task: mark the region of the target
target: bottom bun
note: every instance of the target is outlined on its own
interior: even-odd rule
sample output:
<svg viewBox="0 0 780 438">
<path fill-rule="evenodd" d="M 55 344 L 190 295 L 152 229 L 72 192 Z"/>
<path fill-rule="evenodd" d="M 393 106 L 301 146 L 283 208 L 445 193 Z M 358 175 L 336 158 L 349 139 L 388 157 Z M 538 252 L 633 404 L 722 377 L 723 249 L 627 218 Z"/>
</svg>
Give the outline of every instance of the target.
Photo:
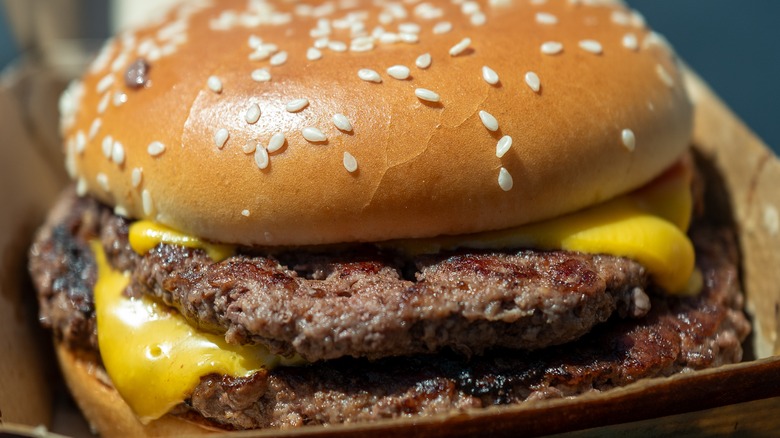
<svg viewBox="0 0 780 438">
<path fill-rule="evenodd" d="M 56 342 L 55 349 L 65 381 L 73 397 L 93 430 L 102 437 L 159 437 L 208 434 L 221 431 L 171 415 L 166 415 L 145 425 L 140 422 L 130 408 L 115 389 L 99 378 L 106 373 L 97 364 L 79 357 L 62 344 Z"/>
</svg>

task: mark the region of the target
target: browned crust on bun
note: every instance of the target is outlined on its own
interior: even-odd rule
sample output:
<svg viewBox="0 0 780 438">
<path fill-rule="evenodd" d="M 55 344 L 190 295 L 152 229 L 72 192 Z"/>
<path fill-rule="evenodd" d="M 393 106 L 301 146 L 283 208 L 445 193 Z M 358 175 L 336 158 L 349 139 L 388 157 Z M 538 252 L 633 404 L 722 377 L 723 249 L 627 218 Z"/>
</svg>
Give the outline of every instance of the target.
<svg viewBox="0 0 780 438">
<path fill-rule="evenodd" d="M 188 436 L 213 433 L 218 431 L 171 414 L 166 415 L 145 425 L 140 422 L 130 408 L 115 389 L 104 381 L 108 379 L 102 367 L 78 355 L 61 343 L 55 342 L 55 351 L 65 381 L 74 399 L 92 428 L 98 435 L 106 437 L 137 437 Z"/>
<path fill-rule="evenodd" d="M 74 84 L 63 100 L 63 132 L 67 142 L 69 169 L 81 188 L 132 218 L 149 218 L 210 240 L 251 245 L 295 245 L 459 234 L 509 227 L 560 215 L 639 187 L 672 163 L 689 145 L 691 109 L 673 53 L 642 21 L 620 5 L 590 6 L 562 0 L 538 5 L 523 0 L 466 11 L 460 4 L 436 3 L 440 16 L 408 6 L 409 16 L 390 20 L 391 13 L 369 4 L 328 14 L 279 2 L 260 28 L 242 26 L 253 19 L 245 0 L 222 1 L 204 10 L 185 8 L 140 31 L 123 33 L 110 43 L 81 83 Z M 350 29 L 331 28 L 329 39 L 347 44 L 344 52 L 336 45 L 320 49 L 321 59 L 309 60 L 306 53 L 326 31 L 317 29 L 318 14 L 333 21 L 366 10 L 364 28 L 369 37 L 378 25 L 397 36 L 419 40 L 415 43 L 373 41 L 373 49 L 362 52 Z M 255 154 L 242 151 L 248 142 L 266 146 L 277 131 L 286 135 L 283 148 L 270 153 L 268 167 L 259 169 Z M 140 57 L 148 64 L 144 87 L 132 88 L 124 80 L 129 66 Z M 250 61 L 252 34 L 287 55 Z M 328 139 L 324 142 L 307 141 L 301 131 L 306 127 L 317 127 Z M 496 153 L 497 141 L 507 134 L 513 138 L 512 148 L 500 159 Z M 394 79 L 386 70 L 396 64 L 410 68 L 409 79 Z M 500 128 L 493 133 L 481 122 L 480 110 L 494 115 Z M 433 90 L 441 100 L 434 104 L 415 96 L 416 89 Z M 360 79 L 357 72 L 370 68 L 381 76 L 381 84 Z M 339 130 L 332 119 L 343 113 L 352 124 L 352 131 Z M 563 43 L 560 54 L 544 54 L 541 45 L 551 41 Z M 248 124 L 245 114 L 254 103 L 261 109 L 258 121 Z M 525 79 L 527 71 L 537 74 L 542 87 L 535 92 Z M 296 112 L 287 111 L 286 104 L 305 97 L 309 104 Z M 271 74 L 268 82 L 253 81 L 252 72 L 264 68 Z M 419 33 L 399 34 L 401 23 L 418 23 Z M 418 68 L 414 60 L 428 52 L 433 60 L 428 68 Z M 483 65 L 498 73 L 496 85 L 483 79 Z M 358 169 L 350 173 L 344 164 L 346 152 L 356 159 Z M 498 185 L 503 168 L 512 177 L 512 187 Z M 230 133 L 220 149 L 214 139 L 220 128 Z M 148 147 L 155 141 L 164 145 L 164 152 L 150 154 Z M 434 33 L 437 23 L 450 22 L 450 32 Z M 451 56 L 451 48 L 470 37 L 463 51 Z M 211 76 L 218 78 L 220 87 L 207 85 Z"/>
</svg>

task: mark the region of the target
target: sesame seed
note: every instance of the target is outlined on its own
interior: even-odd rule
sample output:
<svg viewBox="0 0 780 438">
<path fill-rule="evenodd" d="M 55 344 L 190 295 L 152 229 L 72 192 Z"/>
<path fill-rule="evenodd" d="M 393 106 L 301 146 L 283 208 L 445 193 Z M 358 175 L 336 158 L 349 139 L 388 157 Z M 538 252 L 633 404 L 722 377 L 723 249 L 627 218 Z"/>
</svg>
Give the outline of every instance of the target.
<svg viewBox="0 0 780 438">
<path fill-rule="evenodd" d="M 276 132 L 271 138 L 268 144 L 267 149 L 269 153 L 275 152 L 282 148 L 286 140 L 284 134 L 280 132 Z"/>
<path fill-rule="evenodd" d="M 313 28 L 315 29 L 311 29 L 309 33 L 310 37 L 315 38 L 325 37 L 331 34 L 331 32 L 332 32 L 330 28 Z"/>
<path fill-rule="evenodd" d="M 138 188 L 140 185 L 142 181 L 143 176 L 143 172 L 142 168 L 137 167 L 132 170 L 131 175 L 131 183 L 133 188 Z"/>
<path fill-rule="evenodd" d="M 327 141 L 327 137 L 322 131 L 317 128 L 313 127 L 306 127 L 301 130 L 303 136 L 307 141 L 312 142 L 323 142 Z"/>
<path fill-rule="evenodd" d="M 101 99 L 98 104 L 97 109 L 98 114 L 103 114 L 106 110 L 108 106 L 110 97 L 109 93 L 106 93 Z"/>
<path fill-rule="evenodd" d="M 306 53 L 307 60 L 308 60 L 312 61 L 321 59 L 322 55 L 322 53 L 319 49 L 312 47 L 307 49 L 307 55 Z"/>
<path fill-rule="evenodd" d="M 419 35 L 414 33 L 399 33 L 398 36 L 399 40 L 405 43 L 412 44 L 418 43 L 419 41 Z"/>
<path fill-rule="evenodd" d="M 315 48 L 320 49 L 322 49 L 327 48 L 329 40 L 327 37 L 322 37 L 317 39 L 316 39 L 313 44 Z"/>
<path fill-rule="evenodd" d="M 249 124 L 255 124 L 259 119 L 261 115 L 261 110 L 258 104 L 254 103 L 246 110 L 244 117 L 245 121 Z"/>
<path fill-rule="evenodd" d="M 113 146 L 113 138 L 109 135 L 104 138 L 101 145 L 103 154 L 105 158 L 110 159 L 111 157 L 112 150 Z"/>
<path fill-rule="evenodd" d="M 123 146 L 119 141 L 115 141 L 112 147 L 111 158 L 114 163 L 118 165 L 122 165 L 125 160 L 125 151 Z"/>
<path fill-rule="evenodd" d="M 242 151 L 246 154 L 251 154 L 255 152 L 257 148 L 258 144 L 258 141 L 254 140 L 250 140 L 246 142 L 242 148 Z"/>
<path fill-rule="evenodd" d="M 541 45 L 541 53 L 548 55 L 555 55 L 560 53 L 563 49 L 563 44 L 559 42 L 552 41 L 548 41 Z"/>
<path fill-rule="evenodd" d="M 279 66 L 283 64 L 287 61 L 288 57 L 288 55 L 286 51 L 282 51 L 275 54 L 271 57 L 269 62 L 273 66 Z"/>
<path fill-rule="evenodd" d="M 142 204 L 144 215 L 148 216 L 152 215 L 154 211 L 154 207 L 153 200 L 151 194 L 147 188 L 142 191 Z"/>
<path fill-rule="evenodd" d="M 673 53 L 674 49 L 666 38 L 662 35 L 654 31 L 651 31 L 645 35 L 641 45 L 642 48 L 648 48 L 654 46 L 658 46 L 663 48 L 668 51 Z"/>
<path fill-rule="evenodd" d="M 430 90 L 422 88 L 415 89 L 415 94 L 419 99 L 430 102 L 440 102 L 440 96 L 436 93 Z"/>
<path fill-rule="evenodd" d="M 83 197 L 87 194 L 88 188 L 87 181 L 82 177 L 78 179 L 76 187 L 76 192 L 79 197 Z"/>
<path fill-rule="evenodd" d="M 256 49 L 262 45 L 263 41 L 261 38 L 256 35 L 250 35 L 248 39 L 248 44 L 250 48 L 255 49 Z"/>
<path fill-rule="evenodd" d="M 75 149 L 78 154 L 83 154 L 84 151 L 86 147 L 87 140 L 85 134 L 81 130 L 77 132 L 75 139 Z"/>
<path fill-rule="evenodd" d="M 350 132 L 353 130 L 353 126 L 347 117 L 342 114 L 338 113 L 333 115 L 333 122 L 336 127 L 341 131 Z"/>
<path fill-rule="evenodd" d="M 444 34 L 450 32 L 452 29 L 452 25 L 450 22 L 444 21 L 445 22 L 440 22 L 433 26 L 433 33 L 436 34 Z"/>
<path fill-rule="evenodd" d="M 525 81 L 531 90 L 537 93 L 540 91 L 541 84 L 540 79 L 536 73 L 532 72 L 527 72 L 525 75 Z"/>
<path fill-rule="evenodd" d="M 483 124 L 488 130 L 492 131 L 496 131 L 500 128 L 497 119 L 492 115 L 485 111 L 481 110 L 479 112 L 479 116 Z"/>
<path fill-rule="evenodd" d="M 207 80 L 207 85 L 209 89 L 215 93 L 221 93 L 223 89 L 223 85 L 220 79 L 216 76 L 210 76 Z"/>
<path fill-rule="evenodd" d="M 300 111 L 310 104 L 308 100 L 309 99 L 302 98 L 296 99 L 287 103 L 286 108 L 287 111 L 292 113 Z"/>
<path fill-rule="evenodd" d="M 249 217 L 250 215 L 250 211 L 247 209 L 243 209 L 245 210 L 242 210 L 241 214 L 246 217 Z"/>
<path fill-rule="evenodd" d="M 474 1 L 467 1 L 461 4 L 461 12 L 465 15 L 470 15 L 479 11 L 480 7 L 478 3 Z"/>
<path fill-rule="evenodd" d="M 108 191 L 109 189 L 109 182 L 108 177 L 104 172 L 103 174 L 102 172 L 97 174 L 96 179 L 97 182 L 104 191 Z"/>
<path fill-rule="evenodd" d="M 256 150 L 254 155 L 254 159 L 256 164 L 259 169 L 266 169 L 270 163 L 270 160 L 268 152 L 264 147 L 256 148 Z"/>
<path fill-rule="evenodd" d="M 257 69 L 251 72 L 251 79 L 257 82 L 266 82 L 270 81 L 271 77 L 271 76 L 270 72 L 266 69 L 264 68 L 260 68 L 262 69 Z"/>
<path fill-rule="evenodd" d="M 344 52 L 346 51 L 348 47 L 347 46 L 344 42 L 340 41 L 329 41 L 327 46 L 329 50 L 336 52 Z"/>
<path fill-rule="evenodd" d="M 400 41 L 400 38 L 398 34 L 389 32 L 384 32 L 384 33 L 380 35 L 379 39 L 380 43 L 385 44 L 394 44 Z"/>
<path fill-rule="evenodd" d="M 506 192 L 511 190 L 513 187 L 513 179 L 510 173 L 503 167 L 501 167 L 499 172 L 498 179 L 498 184 L 501 189 Z"/>
<path fill-rule="evenodd" d="M 452 56 L 457 56 L 463 53 L 470 46 L 471 42 L 471 38 L 465 38 L 458 43 L 450 48 L 449 53 Z"/>
<path fill-rule="evenodd" d="M 499 76 L 494 70 L 487 66 L 482 66 L 482 77 L 488 84 L 493 85 L 497 84 L 499 81 Z"/>
<path fill-rule="evenodd" d="M 415 63 L 417 67 L 421 69 L 425 69 L 429 67 L 431 65 L 432 59 L 430 53 L 426 53 L 421 55 L 416 59 Z"/>
<path fill-rule="evenodd" d="M 661 64 L 656 64 L 656 72 L 659 78 L 670 88 L 674 86 L 674 80 L 668 72 Z"/>
<path fill-rule="evenodd" d="M 421 29 L 419 25 L 415 23 L 403 23 L 399 24 L 398 29 L 400 33 L 413 33 L 418 34 L 421 30 Z"/>
<path fill-rule="evenodd" d="M 638 40 L 636 35 L 632 33 L 628 33 L 622 37 L 622 45 L 626 48 L 634 51 L 638 50 L 639 45 Z"/>
<path fill-rule="evenodd" d="M 616 10 L 611 13 L 611 21 L 617 25 L 626 26 L 630 25 L 630 18 L 628 14 L 622 11 Z"/>
<path fill-rule="evenodd" d="M 595 54 L 601 54 L 603 51 L 602 45 L 598 41 L 592 40 L 581 40 L 578 44 L 580 48 L 588 52 Z"/>
<path fill-rule="evenodd" d="M 485 14 L 480 11 L 474 13 L 470 15 L 470 23 L 474 26 L 481 26 L 485 24 L 487 20 Z"/>
<path fill-rule="evenodd" d="M 387 69 L 387 74 L 392 77 L 399 80 L 404 80 L 409 78 L 410 74 L 410 70 L 408 67 L 401 65 L 394 65 Z"/>
<path fill-rule="evenodd" d="M 636 140 L 634 132 L 630 129 L 624 129 L 621 133 L 621 140 L 624 146 L 630 151 L 634 151 L 636 146 Z"/>
<path fill-rule="evenodd" d="M 376 71 L 369 69 L 360 69 L 358 72 L 358 77 L 364 81 L 370 82 L 381 83 L 382 81 L 380 75 Z"/>
<path fill-rule="evenodd" d="M 100 118 L 95 118 L 97 119 L 94 119 L 90 127 L 89 133 L 88 138 L 89 136 L 89 140 L 93 140 L 96 136 L 102 124 L 102 122 Z"/>
<path fill-rule="evenodd" d="M 106 92 L 114 83 L 115 79 L 113 74 L 108 74 L 101 79 L 97 84 L 96 89 L 98 94 L 102 94 Z"/>
<path fill-rule="evenodd" d="M 538 12 L 535 17 L 537 23 L 541 24 L 550 25 L 557 24 L 558 20 L 556 16 L 552 14 L 543 12 Z"/>
<path fill-rule="evenodd" d="M 226 128 L 221 128 L 216 131 L 214 137 L 214 141 L 217 148 L 222 149 L 225 145 L 229 137 L 229 132 Z"/>
<path fill-rule="evenodd" d="M 632 10 L 630 15 L 630 19 L 631 23 L 634 27 L 641 28 L 645 27 L 646 23 L 646 21 L 643 15 L 639 12 L 635 10 Z"/>
<path fill-rule="evenodd" d="M 267 50 L 261 49 L 263 48 L 258 48 L 257 50 L 249 54 L 249 57 L 248 57 L 250 61 L 262 61 L 267 59 L 271 56 L 271 52 Z"/>
<path fill-rule="evenodd" d="M 374 50 L 374 39 L 370 37 L 365 36 L 361 36 L 354 39 L 349 43 L 349 50 L 356 52 L 366 52 Z"/>
<path fill-rule="evenodd" d="M 358 164 L 354 156 L 349 153 L 345 151 L 343 157 L 343 164 L 346 170 L 350 173 L 354 173 L 358 168 Z"/>
<path fill-rule="evenodd" d="M 113 103 L 115 107 L 118 107 L 127 102 L 129 96 L 125 93 L 118 92 L 114 94 L 113 99 Z"/>
<path fill-rule="evenodd" d="M 158 141 L 154 141 L 148 145 L 147 150 L 148 154 L 153 157 L 156 157 L 162 154 L 165 150 L 165 145 L 162 143 Z"/>
<path fill-rule="evenodd" d="M 504 135 L 497 143 L 496 148 L 496 157 L 501 158 L 508 152 L 512 145 L 513 141 L 512 137 L 508 135 Z"/>
<path fill-rule="evenodd" d="M 118 205 L 114 207 L 114 214 L 121 217 L 126 218 L 130 215 L 129 214 L 127 210 L 124 206 Z"/>
</svg>

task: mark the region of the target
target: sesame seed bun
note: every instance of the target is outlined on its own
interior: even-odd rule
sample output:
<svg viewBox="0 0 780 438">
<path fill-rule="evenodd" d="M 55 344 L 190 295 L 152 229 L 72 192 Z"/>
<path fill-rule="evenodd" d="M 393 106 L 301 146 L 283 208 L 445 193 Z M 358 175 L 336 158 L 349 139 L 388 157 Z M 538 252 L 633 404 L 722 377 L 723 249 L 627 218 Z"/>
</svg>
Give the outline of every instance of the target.
<svg viewBox="0 0 780 438">
<path fill-rule="evenodd" d="M 145 28 L 125 33 L 110 41 L 81 82 L 73 84 L 62 100 L 63 125 L 69 168 L 80 190 L 116 207 L 118 215 L 151 219 L 213 241 L 257 245 L 302 245 L 460 234 L 515 226 L 571 212 L 642 186 L 675 161 L 688 146 L 692 112 L 673 53 L 640 19 L 620 5 L 587 5 L 570 1 L 552 1 L 539 5 L 529 1 L 474 3 L 407 8 L 413 13 L 403 19 L 368 2 L 346 10 L 275 4 L 277 14 L 247 15 L 247 1 L 221 1 L 205 10 L 193 5 L 171 13 Z M 318 16 L 332 20 L 330 30 L 318 25 Z M 346 21 L 349 12 L 365 21 Z"/>
</svg>

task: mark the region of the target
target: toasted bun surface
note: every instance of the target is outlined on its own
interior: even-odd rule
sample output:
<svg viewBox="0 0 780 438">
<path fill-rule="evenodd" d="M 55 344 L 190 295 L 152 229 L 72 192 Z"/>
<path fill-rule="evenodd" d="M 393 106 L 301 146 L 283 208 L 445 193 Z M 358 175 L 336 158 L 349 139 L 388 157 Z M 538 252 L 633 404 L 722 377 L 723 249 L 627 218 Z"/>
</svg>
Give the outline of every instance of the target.
<svg viewBox="0 0 780 438">
<path fill-rule="evenodd" d="M 100 380 L 99 375 L 105 373 L 100 366 L 79 357 L 62 344 L 56 344 L 55 349 L 65 381 L 73 397 L 93 429 L 102 437 L 139 437 L 188 436 L 218 432 L 218 431 L 183 419 L 170 414 L 153 421 L 147 425 L 141 424 L 130 408 L 115 389 Z"/>
<path fill-rule="evenodd" d="M 524 0 L 461 5 L 438 2 L 426 6 L 380 7 L 357 1 L 354 8 L 299 6 L 277 2 L 262 12 L 246 8 L 250 1 L 218 1 L 214 7 L 180 9 L 150 27 L 121 35 L 108 44 L 82 82 L 71 87 L 63 99 L 63 132 L 67 141 L 68 164 L 81 189 L 116 207 L 119 214 L 153 220 L 214 241 L 245 244 L 288 245 L 377 240 L 468 233 L 514 226 L 570 212 L 641 186 L 671 164 L 688 145 L 692 112 L 672 53 L 638 18 L 622 6 L 591 6 L 563 0 L 536 5 Z M 141 88 L 128 87 L 124 78 L 129 65 L 143 58 L 149 67 Z M 282 148 L 265 156 L 243 151 L 247 143 L 267 146 L 276 132 L 286 138 Z M 301 132 L 308 127 L 318 128 L 328 140 L 312 143 Z M 386 69 L 398 65 L 410 68 L 408 79 L 395 79 Z M 499 159 L 496 144 L 504 135 L 512 138 L 511 148 Z M 416 89 L 431 90 L 441 97 L 436 104 L 416 96 Z M 484 110 L 498 121 L 497 131 L 488 130 L 479 115 Z M 353 130 L 340 130 L 333 122 L 335 114 L 345 115 Z M 382 83 L 359 78 L 360 69 L 374 69 Z M 424 69 L 415 65 L 418 56 L 429 53 L 433 62 Z M 309 101 L 301 110 L 288 111 L 287 104 L 300 98 Z M 350 172 L 345 165 L 345 154 L 355 158 L 357 170 Z M 549 41 L 561 44 L 561 52 L 545 54 Z M 257 121 L 246 113 L 255 103 L 261 111 Z M 483 65 L 497 73 L 498 83 L 488 74 L 484 78 Z M 534 91 L 534 73 L 542 84 Z M 468 37 L 461 52 L 455 46 Z"/>
</svg>

